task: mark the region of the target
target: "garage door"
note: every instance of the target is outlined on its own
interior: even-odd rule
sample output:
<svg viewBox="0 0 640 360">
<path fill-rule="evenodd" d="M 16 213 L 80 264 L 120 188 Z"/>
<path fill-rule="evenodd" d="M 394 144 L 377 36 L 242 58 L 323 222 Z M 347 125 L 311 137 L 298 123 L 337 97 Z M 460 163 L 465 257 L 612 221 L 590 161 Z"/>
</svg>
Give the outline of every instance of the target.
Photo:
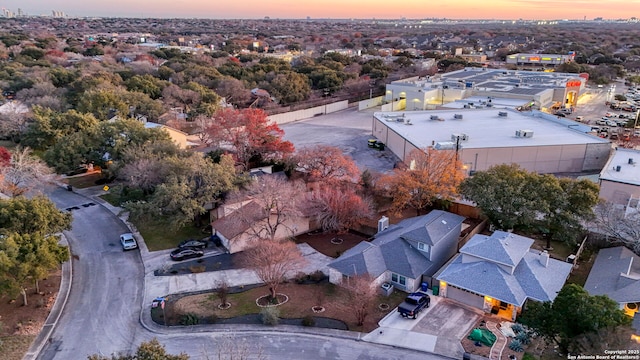
<svg viewBox="0 0 640 360">
<path fill-rule="evenodd" d="M 465 304 L 476 308 L 483 309 L 484 301 L 484 297 L 478 295 L 474 293 L 464 290 L 458 288 L 450 285 L 447 285 L 447 297 Z"/>
</svg>

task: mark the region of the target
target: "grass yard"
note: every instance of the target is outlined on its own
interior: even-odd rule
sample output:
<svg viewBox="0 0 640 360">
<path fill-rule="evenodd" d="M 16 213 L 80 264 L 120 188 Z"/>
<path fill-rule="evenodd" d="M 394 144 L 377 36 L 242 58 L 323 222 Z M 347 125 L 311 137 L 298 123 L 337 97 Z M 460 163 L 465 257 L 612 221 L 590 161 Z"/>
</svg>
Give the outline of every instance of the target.
<svg viewBox="0 0 640 360">
<path fill-rule="evenodd" d="M 157 221 L 153 221 L 155 222 L 133 223 L 144 239 L 144 241 L 150 251 L 155 251 L 175 248 L 180 241 L 187 239 L 201 239 L 209 236 L 203 233 L 201 229 L 192 225 L 188 225 L 180 229 L 172 229 L 165 223 Z"/>
<path fill-rule="evenodd" d="M 7 360 L 20 360 L 24 357 L 28 350 L 36 335 L 13 335 L 11 336 L 6 336 L 0 337 L 0 353 L 2 353 L 2 359 Z"/>
<path fill-rule="evenodd" d="M 65 179 L 66 183 L 70 185 L 75 188 L 85 188 L 89 187 L 96 186 L 96 181 L 103 177 L 101 173 L 98 172 L 80 176 L 69 177 Z"/>
<path fill-rule="evenodd" d="M 379 321 L 402 302 L 406 294 L 397 290 L 389 297 L 379 296 L 371 305 L 370 313 L 362 327 L 356 325 L 353 309 L 348 302 L 348 297 L 344 294 L 345 290 L 332 284 L 324 282 L 317 284 L 308 284 L 304 285 L 292 283 L 281 284 L 276 292 L 287 295 L 289 300 L 285 303 L 276 307 L 280 313 L 280 318 L 296 319 L 311 316 L 330 318 L 345 322 L 350 330 L 368 332 L 376 328 Z M 200 323 L 214 323 L 219 319 L 228 319 L 253 314 L 259 314 L 261 309 L 255 302 L 258 298 L 268 294 L 267 286 L 262 286 L 234 294 L 229 294 L 228 301 L 233 305 L 224 311 L 218 308 L 220 301 L 214 292 L 186 296 L 173 299 L 170 295 L 165 309 L 168 325 L 177 325 L 185 314 L 192 314 L 201 319 Z M 326 309 L 322 313 L 315 313 L 311 308 L 315 306 L 321 306 Z M 390 305 L 386 310 L 380 310 L 378 305 L 382 303 Z M 157 322 L 161 316 L 161 311 L 155 310 L 159 316 L 155 318 Z"/>
</svg>

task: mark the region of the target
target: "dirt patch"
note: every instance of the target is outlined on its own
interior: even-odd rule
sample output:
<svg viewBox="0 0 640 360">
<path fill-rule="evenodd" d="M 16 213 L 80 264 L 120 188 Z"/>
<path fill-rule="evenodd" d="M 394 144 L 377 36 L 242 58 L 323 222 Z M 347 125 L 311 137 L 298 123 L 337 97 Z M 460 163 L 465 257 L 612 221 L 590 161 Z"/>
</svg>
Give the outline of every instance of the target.
<svg viewBox="0 0 640 360">
<path fill-rule="evenodd" d="M 466 353 L 477 355 L 488 358 L 490 353 L 491 348 L 485 345 L 477 346 L 473 340 L 468 339 L 469 334 L 473 329 L 477 328 L 486 329 L 485 325 L 486 321 L 491 321 L 495 322 L 495 319 L 487 318 L 482 318 L 478 320 L 478 321 L 466 336 L 462 339 L 461 343 Z M 508 338 L 507 342 L 502 353 L 501 360 L 510 360 L 510 356 L 514 356 L 518 359 L 522 359 L 524 352 L 517 352 L 510 350 L 508 346 L 510 342 L 513 338 Z M 499 336 L 499 335 L 494 333 L 494 335 Z"/>
<path fill-rule="evenodd" d="M 350 233 L 336 235 L 335 233 L 313 232 L 297 236 L 295 240 L 297 244 L 306 243 L 317 251 L 332 258 L 336 258 L 349 249 L 363 241 L 367 241 L 370 239 L 362 234 Z M 337 237 L 341 240 L 341 242 L 337 241 L 331 241 Z"/>
<path fill-rule="evenodd" d="M 3 345 L 0 349 L 3 359 L 11 360 L 16 359 L 22 359 L 28 348 L 35 337 L 41 330 L 44 323 L 54 303 L 59 290 L 61 275 L 61 271 L 57 270 L 49 275 L 46 279 L 39 282 L 40 288 L 40 294 L 35 293 L 35 286 L 27 288 L 27 295 L 28 305 L 23 307 L 21 295 L 16 298 L 10 298 L 6 296 L 0 297 L 0 339 Z"/>
</svg>

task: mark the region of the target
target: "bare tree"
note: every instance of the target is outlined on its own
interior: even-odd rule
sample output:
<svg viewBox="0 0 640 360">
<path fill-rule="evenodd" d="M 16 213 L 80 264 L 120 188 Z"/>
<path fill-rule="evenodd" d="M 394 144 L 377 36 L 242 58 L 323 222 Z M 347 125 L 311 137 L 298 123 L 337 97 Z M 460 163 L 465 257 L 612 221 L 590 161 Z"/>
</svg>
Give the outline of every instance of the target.
<svg viewBox="0 0 640 360">
<path fill-rule="evenodd" d="M 290 181 L 282 176 L 262 176 L 256 178 L 249 186 L 247 190 L 235 194 L 230 198 L 243 199 L 251 199 L 259 209 L 264 218 L 257 222 L 254 212 L 237 211 L 234 219 L 248 228 L 253 238 L 259 239 L 264 238 L 274 240 L 278 234 L 283 229 L 292 237 L 295 233 L 295 219 L 302 214 L 301 209 L 305 191 L 304 183 L 297 181 Z"/>
<path fill-rule="evenodd" d="M 44 162 L 32 155 L 30 148 L 17 148 L 12 154 L 10 164 L 0 169 L 0 191 L 6 193 L 12 197 L 16 197 L 32 191 L 42 190 L 43 187 L 51 185 L 60 179 Z"/>
<path fill-rule="evenodd" d="M 614 239 L 622 242 L 630 246 L 636 254 L 640 254 L 640 213 L 636 211 L 632 210 L 627 213 L 626 208 L 609 202 L 602 202 L 595 207 L 595 222 L 599 232 Z"/>
<path fill-rule="evenodd" d="M 373 283 L 371 277 L 367 274 L 363 274 L 350 277 L 342 281 L 342 284 L 347 291 L 347 306 L 355 318 L 357 326 L 362 326 L 370 313 L 377 295 L 376 292 L 376 287 Z"/>
<path fill-rule="evenodd" d="M 224 280 L 219 280 L 221 281 L 216 282 L 216 291 L 215 289 L 216 294 L 220 301 L 220 306 L 224 307 L 228 305 L 229 286 L 228 282 Z"/>
<path fill-rule="evenodd" d="M 19 138 L 22 133 L 27 129 L 28 125 L 28 118 L 27 114 L 24 110 L 19 108 L 20 107 L 19 103 L 13 103 L 15 107 L 14 111 L 9 111 L 5 113 L 0 114 L 0 136 L 10 138 L 15 141 Z"/>
<path fill-rule="evenodd" d="M 297 272 L 306 262 L 295 243 L 288 240 L 282 241 L 275 241 L 264 239 L 257 242 L 255 246 L 250 249 L 243 252 L 241 262 L 247 268 L 252 269 L 261 280 L 268 286 L 271 300 L 276 299 L 277 288 L 288 276 Z"/>
</svg>

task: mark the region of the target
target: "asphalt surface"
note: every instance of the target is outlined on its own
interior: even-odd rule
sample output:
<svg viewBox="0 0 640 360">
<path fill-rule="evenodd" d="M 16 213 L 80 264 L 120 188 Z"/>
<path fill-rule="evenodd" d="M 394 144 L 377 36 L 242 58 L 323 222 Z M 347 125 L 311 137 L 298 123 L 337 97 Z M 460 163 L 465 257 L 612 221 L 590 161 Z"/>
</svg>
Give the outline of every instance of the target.
<svg viewBox="0 0 640 360">
<path fill-rule="evenodd" d="M 321 144 L 334 146 L 339 148 L 346 154 L 352 157 L 361 171 L 367 169 L 378 172 L 385 173 L 391 171 L 400 159 L 389 150 L 380 151 L 368 147 L 368 140 L 373 138 L 372 134 L 373 110 L 357 111 L 357 106 L 348 109 L 305 120 L 279 125 L 285 132 L 283 139 L 293 143 L 296 148 L 310 147 Z"/>
<path fill-rule="evenodd" d="M 99 205 L 83 206 L 94 202 L 83 196 L 61 189 L 57 189 L 48 195 L 60 209 L 78 207 L 72 211 L 73 215 L 72 231 L 65 233 L 71 249 L 73 265 L 73 280 L 70 293 L 63 312 L 48 342 L 40 354 L 39 359 L 80 359 L 92 354 L 109 354 L 133 347 L 136 333 L 140 330 L 139 315 L 143 296 L 143 268 L 139 251 L 123 252 L 118 239 L 119 234 L 130 231 L 125 224 L 105 208 Z"/>
</svg>

